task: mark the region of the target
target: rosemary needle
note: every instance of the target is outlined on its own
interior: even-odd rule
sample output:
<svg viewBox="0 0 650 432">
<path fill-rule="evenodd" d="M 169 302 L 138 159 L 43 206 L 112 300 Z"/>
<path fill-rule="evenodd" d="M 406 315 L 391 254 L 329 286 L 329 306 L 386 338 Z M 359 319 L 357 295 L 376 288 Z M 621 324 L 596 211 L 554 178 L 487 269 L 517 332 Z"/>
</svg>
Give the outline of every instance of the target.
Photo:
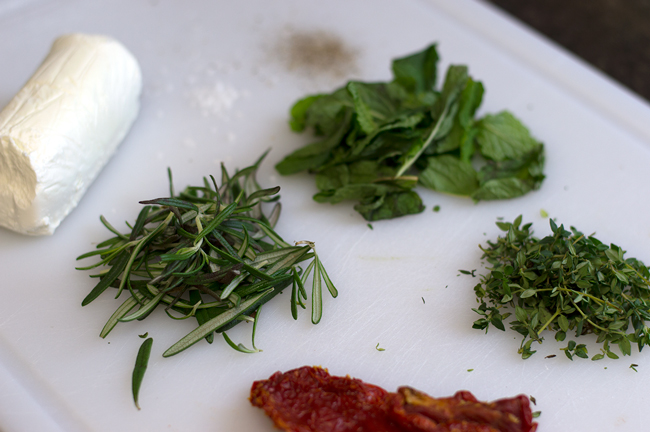
<svg viewBox="0 0 650 432">
<path fill-rule="evenodd" d="M 138 410 L 140 410 L 139 401 L 139 392 L 143 378 L 147 368 L 153 342 L 153 338 L 149 337 L 144 341 L 140 347 L 137 355 L 132 377 L 132 390 L 134 402 Z"/>
<path fill-rule="evenodd" d="M 231 340 L 224 332 L 243 321 L 251 321 L 256 324 L 260 306 L 293 283 L 290 311 L 296 320 L 299 306 L 304 309 L 307 292 L 304 287 L 308 277 L 312 278 L 312 323 L 317 324 L 322 316 L 322 290 L 324 285 L 334 298 L 338 294 L 311 241 L 301 241 L 292 246 L 273 230 L 280 214 L 279 187 L 263 189 L 256 180 L 256 173 L 264 155 L 253 165 L 237 171 L 231 176 L 222 164 L 221 185 L 212 177 L 203 179 L 203 185 L 189 187 L 175 195 L 171 172 L 168 171 L 170 197 L 141 201 L 144 205 L 129 233 L 121 233 L 104 218 L 99 219 L 114 236 L 96 246 L 97 250 L 82 255 L 76 259 L 99 257 L 99 261 L 78 270 L 104 269 L 94 277 L 100 279 L 83 301 L 84 306 L 92 302 L 110 288 L 117 288 L 116 298 L 127 294 L 102 330 L 100 336 L 105 337 L 120 323 L 145 319 L 160 308 L 173 320 L 197 319 L 198 327 L 164 352 L 165 357 L 173 355 L 204 339 L 212 343 L 215 332 L 222 333 L 228 345 L 243 352 L 259 352 L 257 348 L 247 349 Z M 262 207 L 275 204 L 267 218 Z M 300 265 L 309 261 L 305 271 Z"/>
</svg>

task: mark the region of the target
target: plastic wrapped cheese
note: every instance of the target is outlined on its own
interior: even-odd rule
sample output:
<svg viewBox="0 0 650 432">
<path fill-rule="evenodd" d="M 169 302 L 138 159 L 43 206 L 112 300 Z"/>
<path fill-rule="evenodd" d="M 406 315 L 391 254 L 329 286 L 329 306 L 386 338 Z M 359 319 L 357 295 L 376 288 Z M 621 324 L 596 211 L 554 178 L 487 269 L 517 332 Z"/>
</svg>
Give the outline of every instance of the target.
<svg viewBox="0 0 650 432">
<path fill-rule="evenodd" d="M 46 58 L 26 84 L 0 113 L 0 225 L 21 233 L 33 235 L 52 234 L 59 224 L 77 204 L 89 186 L 109 159 L 130 128 L 138 113 L 142 81 L 140 68 L 134 56 L 120 43 L 108 37 L 95 35 L 71 34 L 57 38 Z"/>
</svg>

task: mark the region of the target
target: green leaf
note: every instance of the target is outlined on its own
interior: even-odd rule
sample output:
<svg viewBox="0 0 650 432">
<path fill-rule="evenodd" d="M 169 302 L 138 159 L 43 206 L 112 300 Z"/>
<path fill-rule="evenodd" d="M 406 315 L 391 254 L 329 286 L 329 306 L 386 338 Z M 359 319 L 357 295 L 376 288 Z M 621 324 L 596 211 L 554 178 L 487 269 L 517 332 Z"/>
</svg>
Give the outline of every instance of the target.
<svg viewBox="0 0 650 432">
<path fill-rule="evenodd" d="M 125 251 L 119 255 L 107 274 L 101 278 L 100 282 L 96 285 L 90 293 L 86 296 L 82 302 L 82 306 L 86 306 L 94 300 L 110 286 L 123 272 L 129 260 L 130 255 Z"/>
<path fill-rule="evenodd" d="M 275 166 L 276 170 L 282 175 L 288 175 L 307 170 L 315 169 L 322 165 L 331 157 L 330 152 L 340 144 L 341 140 L 349 130 L 352 117 L 352 111 L 348 108 L 338 122 L 334 131 L 322 140 L 311 144 L 295 151 L 291 154 L 287 156 Z"/>
<path fill-rule="evenodd" d="M 436 119 L 435 123 L 428 132 L 425 140 L 416 142 L 402 155 L 400 167 L 397 171 L 396 176 L 400 176 L 407 171 L 427 148 L 437 139 L 447 134 L 453 122 L 453 118 L 457 109 L 458 103 L 457 98 L 467 83 L 468 78 L 467 67 L 463 66 L 455 66 L 451 65 L 448 69 L 442 91 L 440 97 L 436 102 L 432 114 Z"/>
<path fill-rule="evenodd" d="M 140 410 L 139 401 L 139 393 L 144 376 L 147 369 L 153 342 L 153 338 L 149 337 L 144 341 L 140 347 L 137 355 L 134 369 L 132 375 L 132 391 L 134 403 L 138 410 Z"/>
<path fill-rule="evenodd" d="M 196 235 L 195 242 L 196 242 L 210 234 L 224 221 L 234 213 L 237 208 L 238 204 L 237 202 L 233 202 L 220 211 L 203 229 L 203 230 Z"/>
<path fill-rule="evenodd" d="M 469 77 L 460 96 L 459 107 L 457 115 L 457 119 L 460 126 L 465 130 L 474 125 L 474 117 L 482 102 L 484 91 L 483 85 L 480 81 L 476 81 Z"/>
<path fill-rule="evenodd" d="M 523 275 L 526 279 L 531 280 L 536 280 L 537 278 L 537 274 L 533 272 L 529 271 L 527 272 L 523 272 Z"/>
<path fill-rule="evenodd" d="M 522 355 L 522 359 L 527 359 L 531 357 L 536 351 L 531 350 L 531 347 L 533 340 L 528 340 L 523 346 L 520 350 L 520 352 Z"/>
<path fill-rule="evenodd" d="M 206 323 L 198 327 L 182 338 L 163 353 L 163 357 L 170 357 L 186 349 L 211 333 L 219 329 L 238 317 L 245 311 L 259 303 L 266 296 L 273 292 L 273 287 L 241 303 L 237 306 L 220 314 Z"/>
<path fill-rule="evenodd" d="M 536 295 L 536 290 L 534 289 L 525 289 L 520 295 L 521 298 L 528 298 L 533 296 Z"/>
<path fill-rule="evenodd" d="M 320 95 L 314 95 L 308 96 L 296 102 L 293 106 L 290 111 L 291 118 L 289 123 L 291 128 L 294 132 L 300 132 L 304 130 L 306 126 L 306 116 L 309 109 L 313 104 L 317 100 L 324 96 L 319 94 Z"/>
<path fill-rule="evenodd" d="M 502 331 L 506 331 L 505 330 L 504 324 L 503 324 L 501 315 L 498 314 L 494 314 L 491 319 L 490 321 L 493 326 Z"/>
<path fill-rule="evenodd" d="M 352 200 L 359 201 L 385 195 L 389 191 L 397 189 L 389 186 L 376 183 L 364 183 L 362 184 L 349 184 L 332 191 L 326 191 L 318 193 L 313 196 L 313 199 L 318 202 L 328 202 L 333 204 L 348 200 Z"/>
<path fill-rule="evenodd" d="M 370 111 L 370 108 L 360 95 L 360 87 L 362 84 L 354 82 L 348 82 L 347 89 L 352 97 L 356 114 L 355 119 L 361 130 L 366 135 L 370 134 L 377 129 L 377 126 Z"/>
<path fill-rule="evenodd" d="M 350 172 L 348 165 L 344 164 L 340 164 L 325 169 L 316 174 L 316 187 L 321 191 L 333 191 L 346 186 L 350 183 Z"/>
<path fill-rule="evenodd" d="M 618 252 L 612 249 L 608 249 L 604 251 L 606 252 L 605 253 L 608 258 L 615 263 L 622 261 L 620 260 Z"/>
<path fill-rule="evenodd" d="M 403 57 L 394 60 L 392 64 L 392 69 L 395 82 L 402 86 L 410 92 L 416 93 L 420 93 L 434 90 L 436 82 L 438 55 L 436 49 L 436 45 L 432 44 L 422 51 Z"/>
<path fill-rule="evenodd" d="M 484 89 L 481 83 L 474 80 L 470 77 L 460 95 L 458 106 L 450 131 L 440 142 L 435 145 L 435 153 L 443 153 L 458 149 L 460 149 L 460 159 L 465 162 L 469 163 L 474 152 L 474 146 L 475 137 L 478 131 L 474 126 L 474 115 L 481 103 Z"/>
<path fill-rule="evenodd" d="M 138 305 L 142 298 L 142 296 L 137 297 L 139 298 L 131 297 L 127 298 L 122 304 L 111 316 L 105 325 L 100 333 L 100 338 L 105 338 L 110 332 L 125 315 Z"/>
<path fill-rule="evenodd" d="M 341 121 L 343 120 L 347 112 L 353 111 L 349 108 L 354 104 L 346 88 L 342 87 L 332 93 L 327 95 L 323 95 L 315 100 L 307 110 L 304 117 L 306 128 L 312 128 L 317 136 L 329 136 L 339 129 Z"/>
<path fill-rule="evenodd" d="M 319 261 L 317 255 L 314 259 L 315 264 L 314 267 L 314 271 L 312 283 L 312 313 L 311 318 L 313 324 L 317 324 L 320 322 L 322 315 L 322 296 L 321 277 Z"/>
<path fill-rule="evenodd" d="M 420 182 L 426 187 L 435 190 L 455 195 L 469 196 L 473 194 L 478 187 L 477 173 L 470 163 L 461 161 L 461 160 L 450 155 L 443 155 L 441 156 L 431 157 L 427 158 L 427 165 L 420 175 Z"/>
<path fill-rule="evenodd" d="M 373 201 L 369 201 L 365 200 L 354 206 L 355 210 L 359 212 L 367 221 L 374 221 L 386 219 L 390 219 L 402 216 L 420 213 L 425 209 L 421 199 L 417 193 L 410 191 L 401 192 L 388 193 L 379 197 Z"/>
<path fill-rule="evenodd" d="M 128 316 L 119 319 L 120 322 L 126 322 L 133 321 L 149 314 L 160 302 L 165 293 L 164 291 L 161 291 L 153 298 L 145 301 L 143 306 L 139 308 L 136 312 Z"/>
<path fill-rule="evenodd" d="M 619 349 L 620 349 L 622 354 L 625 355 L 631 355 L 631 345 L 629 340 L 625 337 L 624 337 L 618 342 Z"/>
<path fill-rule="evenodd" d="M 199 326 L 205 323 L 216 316 L 216 308 L 211 308 L 207 309 L 197 309 L 194 315 L 196 319 Z M 189 295 L 191 305 L 192 304 L 196 304 L 202 302 L 202 298 L 199 292 L 195 290 L 190 290 Z M 205 338 L 208 343 L 213 343 L 214 337 L 214 333 L 209 333 Z"/>
<path fill-rule="evenodd" d="M 515 313 L 517 320 L 524 324 L 527 323 L 528 319 L 528 315 L 526 311 L 522 308 L 518 306 L 516 306 Z"/>
<path fill-rule="evenodd" d="M 319 258 L 317 264 L 319 266 L 320 270 L 320 274 L 323 279 L 328 290 L 333 298 L 336 298 L 338 295 L 338 291 L 335 287 L 326 271 L 326 270 Z"/>
<path fill-rule="evenodd" d="M 479 186 L 471 195 L 474 200 L 493 200 L 508 199 L 518 197 L 524 195 L 532 190 L 532 187 L 525 181 L 515 178 L 504 178 L 489 180 Z"/>
<path fill-rule="evenodd" d="M 141 204 L 147 204 L 172 207 L 187 209 L 190 210 L 199 211 L 196 205 L 190 202 L 189 202 L 175 198 L 159 198 L 157 199 L 147 200 L 138 202 Z"/>
<path fill-rule="evenodd" d="M 569 322 L 566 316 L 564 315 L 560 315 L 557 317 L 557 321 L 559 326 L 563 332 L 567 332 L 569 329 Z"/>
<path fill-rule="evenodd" d="M 575 353 L 575 355 L 581 358 L 586 359 L 588 358 L 588 352 L 586 346 L 583 344 L 581 344 L 577 346 L 574 353 Z"/>
<path fill-rule="evenodd" d="M 623 273 L 619 271 L 614 271 L 616 278 L 625 284 L 629 284 L 629 281 L 626 275 Z"/>
<path fill-rule="evenodd" d="M 531 135 L 526 127 L 508 111 L 503 111 L 495 115 L 487 115 L 477 122 L 478 132 L 476 138 L 481 153 L 484 157 L 498 162 L 521 157 L 532 150 L 540 144 Z"/>
<path fill-rule="evenodd" d="M 253 353 L 257 353 L 261 351 L 262 350 L 254 349 L 256 348 L 250 349 L 246 348 L 242 343 L 236 344 L 231 340 L 228 336 L 225 331 L 222 334 L 222 335 L 224 339 L 229 346 L 235 350 L 240 352 L 249 354 Z"/>
</svg>

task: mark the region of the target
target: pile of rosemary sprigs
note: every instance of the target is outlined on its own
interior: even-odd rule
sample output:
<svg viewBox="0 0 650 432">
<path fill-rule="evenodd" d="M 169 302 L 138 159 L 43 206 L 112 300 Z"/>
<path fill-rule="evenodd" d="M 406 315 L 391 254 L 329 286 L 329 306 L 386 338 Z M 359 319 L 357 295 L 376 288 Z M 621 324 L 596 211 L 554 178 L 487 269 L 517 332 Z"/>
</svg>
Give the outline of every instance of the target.
<svg viewBox="0 0 650 432">
<path fill-rule="evenodd" d="M 571 227 L 570 231 L 550 220 L 552 234 L 541 239 L 534 238 L 530 223 L 520 226 L 523 217 L 519 216 L 512 222 L 496 222 L 506 234 L 482 248 L 484 257 L 491 265 L 489 273 L 481 277 L 481 282 L 474 288 L 480 306 L 474 310 L 482 317 L 473 323 L 474 328 L 487 330 L 490 325 L 504 331 L 504 322 L 514 308 L 515 316 L 509 326 L 523 336 L 519 352 L 525 360 L 537 351 L 530 349 L 533 342 L 543 342 L 542 331 L 547 330 L 555 332 L 555 339 L 562 342 L 570 331 L 577 336 L 589 333 L 595 334 L 602 345 L 601 353 L 591 356 L 592 361 L 607 357 L 617 359 L 618 355 L 609 348 L 616 344 L 623 355 L 631 355 L 631 344 L 637 344 L 639 351 L 650 342 L 650 330 L 644 322 L 650 319 L 650 272 L 642 262 L 634 258 L 625 258 L 623 249 L 613 244 L 608 245 Z M 589 358 L 587 346 L 571 340 L 563 350 L 570 360 L 574 357 Z"/>
<path fill-rule="evenodd" d="M 102 215 L 101 222 L 115 235 L 97 246 L 97 250 L 81 255 L 78 259 L 100 255 L 99 263 L 77 269 L 87 270 L 103 266 L 109 267 L 93 277 L 99 278 L 98 283 L 83 301 L 84 307 L 110 287 L 117 289 L 116 299 L 126 292 L 128 296 L 109 319 L 100 334 L 103 339 L 118 323 L 145 319 L 160 305 L 170 318 L 177 320 L 192 318 L 197 319 L 198 327 L 170 347 L 163 355 L 167 357 L 178 353 L 204 338 L 211 343 L 215 332 L 220 333 L 231 347 L 242 352 L 256 352 L 254 336 L 261 306 L 292 284 L 291 313 L 297 320 L 298 306 L 305 308 L 307 278 L 312 274 L 311 318 L 314 325 L 320 321 L 322 313 L 322 284 L 326 286 L 332 296 L 336 298 L 337 292 L 317 254 L 312 242 L 298 242 L 293 246 L 284 241 L 274 230 L 281 208 L 278 195 L 279 187 L 262 189 L 254 178 L 264 155 L 254 165 L 238 171 L 231 178 L 223 165 L 220 188 L 212 176 L 201 186 L 187 188 L 176 196 L 169 171 L 170 197 L 140 202 L 145 205 L 127 234 L 120 233 Z M 249 349 L 232 341 L 224 331 L 243 321 L 253 321 L 253 348 Z M 277 202 L 268 217 L 262 211 L 263 202 Z M 304 271 L 300 264 L 310 261 Z"/>
</svg>

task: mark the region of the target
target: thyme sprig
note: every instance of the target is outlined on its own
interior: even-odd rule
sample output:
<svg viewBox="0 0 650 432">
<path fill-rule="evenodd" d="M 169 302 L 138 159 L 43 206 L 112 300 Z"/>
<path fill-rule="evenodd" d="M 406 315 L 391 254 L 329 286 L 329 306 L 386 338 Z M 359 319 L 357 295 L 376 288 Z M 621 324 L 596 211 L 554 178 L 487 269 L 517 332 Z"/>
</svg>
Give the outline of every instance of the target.
<svg viewBox="0 0 650 432">
<path fill-rule="evenodd" d="M 625 251 L 614 244 L 606 245 L 591 235 L 587 236 L 573 227 L 568 230 L 549 219 L 552 234 L 541 239 L 534 238 L 530 223 L 521 225 L 522 217 L 518 216 L 513 222 L 496 222 L 500 229 L 507 234 L 493 242 L 488 241 L 486 246 L 480 246 L 484 257 L 491 266 L 474 289 L 480 306 L 473 310 L 482 317 L 474 322 L 473 328 L 487 330 L 491 326 L 505 331 L 503 321 L 514 313 L 514 319 L 509 326 L 523 336 L 519 352 L 525 360 L 536 352 L 531 347 L 533 342 L 543 342 L 542 332 L 546 330 L 555 332 L 555 340 L 564 341 L 569 331 L 577 336 L 594 333 L 602 346 L 601 352 L 592 356 L 592 361 L 607 357 L 615 359 L 620 357 L 610 349 L 615 344 L 623 355 L 631 355 L 631 344 L 637 344 L 639 351 L 650 342 L 650 330 L 646 325 L 646 320 L 650 320 L 650 271 L 642 262 L 634 258 L 625 258 Z M 587 346 L 571 340 L 563 350 L 568 358 L 589 358 Z"/>
<path fill-rule="evenodd" d="M 100 261 L 77 270 L 87 270 L 103 267 L 102 271 L 94 277 L 100 280 L 82 302 L 83 306 L 88 305 L 110 287 L 117 289 L 116 298 L 127 292 L 128 296 L 114 312 L 100 333 L 101 338 L 106 337 L 118 323 L 144 319 L 161 306 L 169 317 L 176 320 L 195 318 L 199 326 L 162 354 L 167 357 L 180 352 L 204 338 L 212 344 L 215 332 L 222 334 L 227 344 L 240 352 L 258 352 L 254 340 L 260 308 L 289 285 L 293 286 L 290 302 L 292 317 L 297 320 L 299 307 L 306 309 L 307 292 L 305 288 L 308 278 L 312 276 L 312 322 L 317 325 L 322 315 L 322 282 L 334 298 L 338 294 L 317 253 L 313 242 L 303 241 L 291 245 L 273 230 L 280 215 L 279 187 L 263 189 L 256 180 L 256 173 L 264 155 L 253 165 L 230 175 L 222 164 L 220 187 L 212 176 L 203 179 L 203 186 L 188 187 L 176 196 L 169 170 L 170 197 L 141 201 L 144 205 L 134 224 L 128 224 L 130 233 L 121 233 L 102 216 L 100 221 L 114 236 L 98 245 L 97 250 L 81 255 L 77 259 L 99 256 Z M 243 321 L 253 321 L 253 350 L 234 343 L 224 332 Z M 262 203 L 276 203 L 268 216 L 264 215 Z M 310 261 L 305 270 L 300 265 Z"/>
</svg>

